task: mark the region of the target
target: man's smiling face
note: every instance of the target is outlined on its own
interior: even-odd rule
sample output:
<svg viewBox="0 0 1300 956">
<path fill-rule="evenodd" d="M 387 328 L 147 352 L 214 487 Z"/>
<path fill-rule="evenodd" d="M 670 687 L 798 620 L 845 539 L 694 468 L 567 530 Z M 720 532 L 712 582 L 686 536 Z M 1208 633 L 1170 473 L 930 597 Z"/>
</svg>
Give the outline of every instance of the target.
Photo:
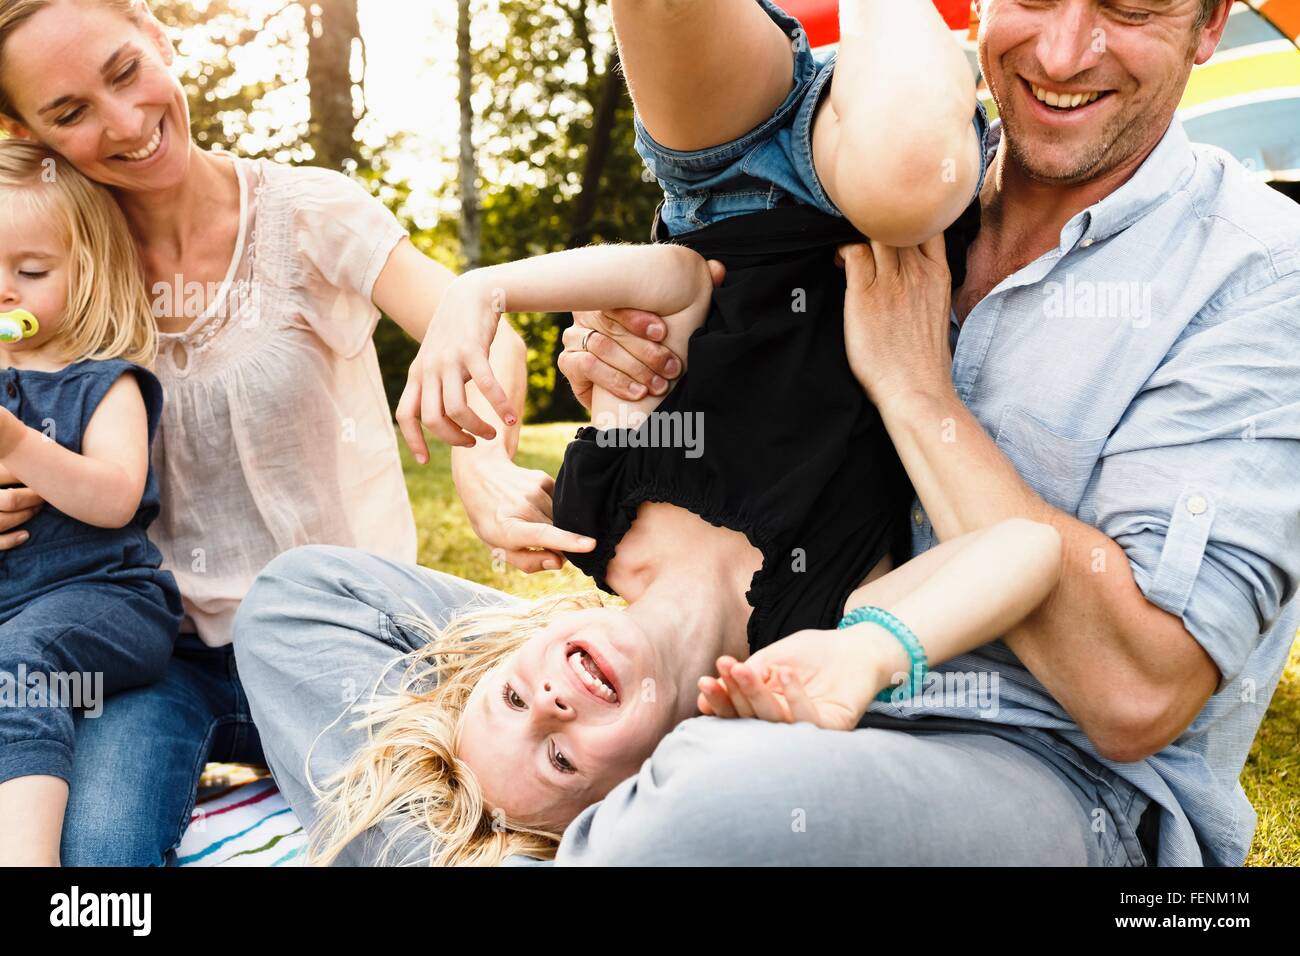
<svg viewBox="0 0 1300 956">
<path fill-rule="evenodd" d="M 1011 156 L 1031 179 L 1071 186 L 1096 179 L 1147 153 L 1162 137 L 1181 99 L 1192 66 L 1209 58 L 1222 34 L 1224 16 L 1216 15 L 1205 29 L 1197 26 L 1202 0 L 982 0 L 979 42 L 980 64 L 999 111 Z"/>
</svg>

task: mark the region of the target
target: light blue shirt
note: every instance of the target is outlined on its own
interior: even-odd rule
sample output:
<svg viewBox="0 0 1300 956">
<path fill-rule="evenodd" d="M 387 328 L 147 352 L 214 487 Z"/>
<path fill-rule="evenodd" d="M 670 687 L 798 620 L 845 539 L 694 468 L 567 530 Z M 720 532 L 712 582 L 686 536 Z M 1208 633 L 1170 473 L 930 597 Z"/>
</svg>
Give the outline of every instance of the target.
<svg viewBox="0 0 1300 956">
<path fill-rule="evenodd" d="M 1245 758 L 1281 676 L 1300 618 L 1300 207 L 1259 181 L 1222 150 L 1191 143 L 1177 120 L 1134 176 L 1110 196 L 1072 218 L 1061 231 L 1060 245 L 1003 281 L 959 325 L 952 315 L 953 377 L 959 395 L 1027 483 L 1050 504 L 1101 530 L 1124 548 L 1137 584 L 1149 601 L 1180 618 L 1221 671 L 1221 685 L 1183 736 L 1151 758 L 1127 765 L 1105 760 L 1056 701 L 1000 640 L 934 670 L 997 677 L 996 713 L 948 698 L 936 707 L 874 704 L 871 711 L 909 718 L 939 714 L 1021 727 L 1044 746 L 1071 758 L 1062 741 L 1113 771 L 1161 806 L 1160 865 L 1242 864 L 1248 851 L 1257 818 L 1238 781 Z M 936 536 L 918 501 L 913 512 L 914 552 L 934 546 Z M 990 160 L 1002 133 L 997 122 L 986 139 Z"/>
</svg>

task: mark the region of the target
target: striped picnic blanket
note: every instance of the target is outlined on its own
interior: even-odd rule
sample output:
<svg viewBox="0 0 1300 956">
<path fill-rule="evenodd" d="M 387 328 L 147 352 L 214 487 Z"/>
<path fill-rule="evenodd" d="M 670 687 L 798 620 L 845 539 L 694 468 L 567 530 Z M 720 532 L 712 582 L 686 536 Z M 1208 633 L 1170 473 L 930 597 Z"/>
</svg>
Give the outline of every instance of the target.
<svg viewBox="0 0 1300 956">
<path fill-rule="evenodd" d="M 191 817 L 191 821 L 177 851 L 178 865 L 196 867 L 231 866 L 263 867 L 300 866 L 307 842 L 306 834 L 271 778 L 265 778 L 201 793 Z"/>
</svg>

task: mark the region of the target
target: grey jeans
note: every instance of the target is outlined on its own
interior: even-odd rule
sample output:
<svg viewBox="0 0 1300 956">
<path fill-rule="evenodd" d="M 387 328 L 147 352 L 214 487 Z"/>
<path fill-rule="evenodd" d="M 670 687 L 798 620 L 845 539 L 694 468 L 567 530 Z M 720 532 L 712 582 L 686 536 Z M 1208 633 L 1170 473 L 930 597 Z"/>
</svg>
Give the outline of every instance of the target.
<svg viewBox="0 0 1300 956">
<path fill-rule="evenodd" d="M 937 729 L 888 724 L 887 717 L 851 732 L 755 721 L 700 717 L 684 722 L 664 738 L 641 769 L 568 827 L 556 860 L 559 865 L 723 864 L 730 865 L 1144 865 L 1135 829 L 1148 800 L 1116 779 L 1070 771 L 1013 728 L 943 721 Z M 425 641 L 425 635 L 398 622 L 416 609 L 439 626 L 473 605 L 517 600 L 491 589 L 433 571 L 342 548 L 315 546 L 293 550 L 270 563 L 243 603 L 234 626 L 238 666 L 274 777 L 304 826 L 310 830 L 317 815 L 308 776 L 318 784 L 346 760 L 362 740 L 343 713 L 382 679 L 394 681 L 401 671 L 390 664 Z M 387 835 L 378 827 L 352 843 L 339 861 L 351 865 L 373 864 Z M 396 863 L 428 860 L 428 841 L 413 837 L 397 848 Z"/>
</svg>

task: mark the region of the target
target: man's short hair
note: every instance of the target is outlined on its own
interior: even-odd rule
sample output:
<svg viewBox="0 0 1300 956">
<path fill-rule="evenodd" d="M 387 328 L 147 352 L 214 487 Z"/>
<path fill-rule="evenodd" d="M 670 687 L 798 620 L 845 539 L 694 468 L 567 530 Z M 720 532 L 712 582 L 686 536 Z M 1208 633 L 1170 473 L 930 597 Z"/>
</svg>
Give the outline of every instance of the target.
<svg viewBox="0 0 1300 956">
<path fill-rule="evenodd" d="M 1198 30 L 1206 24 L 1213 15 L 1221 3 L 1226 2 L 1230 4 L 1234 0 L 1201 0 L 1201 8 L 1194 28 Z"/>
</svg>

